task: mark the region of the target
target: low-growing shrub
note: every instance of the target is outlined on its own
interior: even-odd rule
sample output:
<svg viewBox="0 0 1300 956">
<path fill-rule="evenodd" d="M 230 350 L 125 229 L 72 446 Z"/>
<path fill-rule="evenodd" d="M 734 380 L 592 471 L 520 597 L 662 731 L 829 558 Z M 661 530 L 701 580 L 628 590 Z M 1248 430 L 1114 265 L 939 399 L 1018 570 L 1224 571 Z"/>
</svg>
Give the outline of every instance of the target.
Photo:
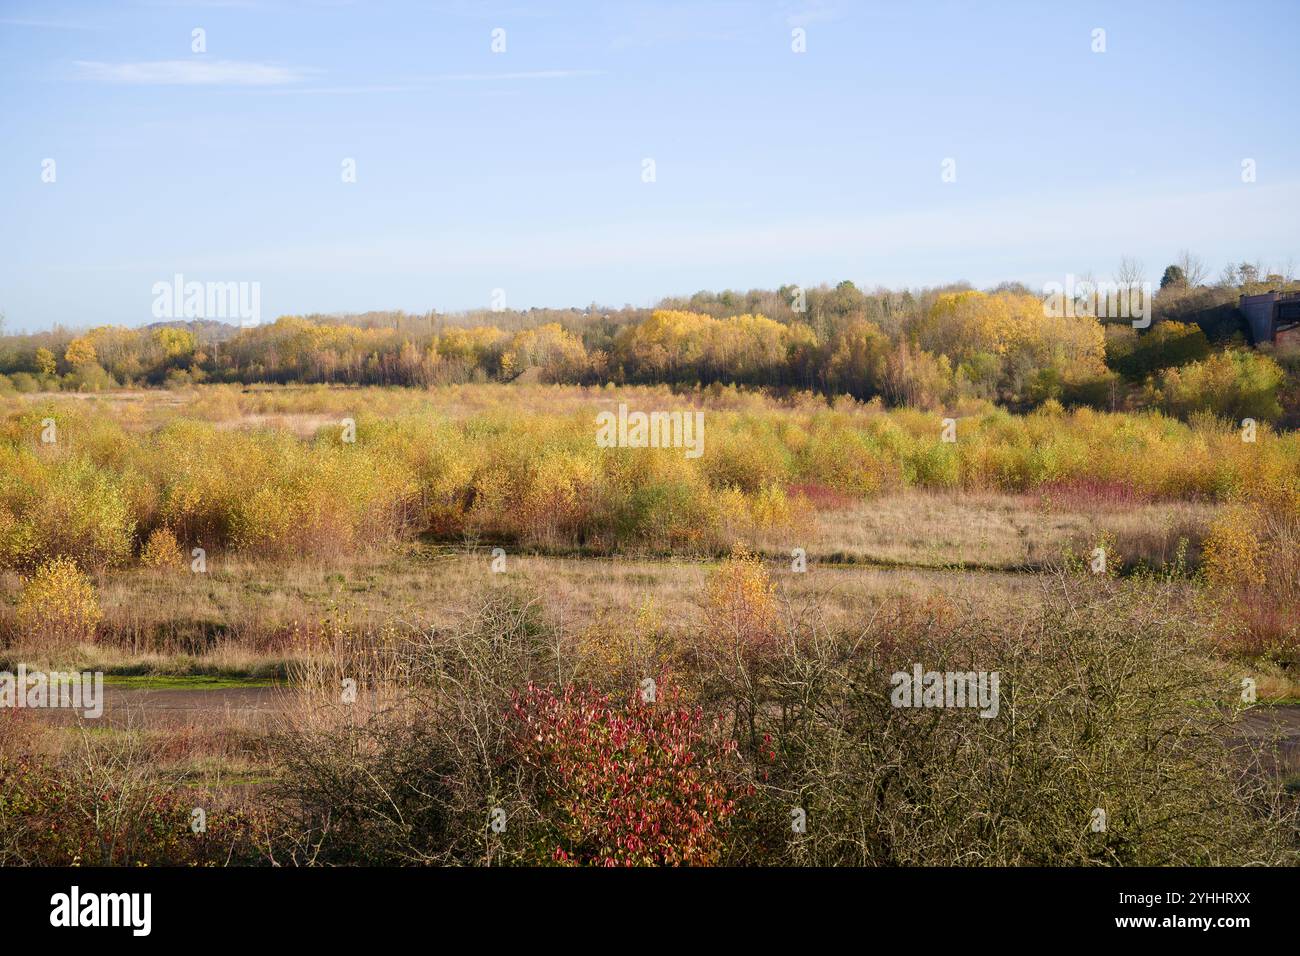
<svg viewBox="0 0 1300 956">
<path fill-rule="evenodd" d="M 272 743 L 279 780 L 272 793 L 285 842 L 280 852 L 287 862 L 338 864 L 496 864 L 538 859 L 539 850 L 530 841 L 533 807 L 521 783 L 522 767 L 512 764 L 514 733 L 509 724 L 512 692 L 557 671 L 549 631 L 540 619 L 535 596 L 504 589 L 481 597 L 462 625 L 450 633 L 417 634 L 400 646 L 376 648 L 361 657 L 351 654 L 336 667 L 301 675 L 309 691 Z M 355 700 L 342 700 L 339 691 L 345 679 L 357 682 Z M 491 827 L 495 810 L 500 810 L 507 824 L 499 833 Z"/>
<path fill-rule="evenodd" d="M 1050 584 L 1042 608 L 1011 633 L 963 608 L 921 618 L 882 618 L 859 635 L 794 634 L 752 682 L 760 737 L 741 744 L 758 784 L 755 799 L 744 806 L 727 862 L 838 865 L 1229 865 L 1295 861 L 1297 820 L 1276 779 L 1251 766 L 1244 752 L 1229 745 L 1240 691 L 1235 681 L 1207 663 L 1205 624 L 1149 581 L 1064 578 Z M 925 673 L 999 676 L 992 708 L 945 706 L 943 692 L 926 706 L 899 706 L 894 691 L 919 666 Z M 798 812 L 804 830 L 793 830 L 790 814 Z"/>
<path fill-rule="evenodd" d="M 701 709 L 684 705 L 677 690 L 660 681 L 651 700 L 641 688 L 621 707 L 608 695 L 570 685 L 560 690 L 529 685 L 513 702 L 517 754 L 529 771 L 539 819 L 536 825 L 542 847 L 553 845 L 552 859 L 564 864 L 607 866 L 666 865 L 706 865 L 717 862 L 722 852 L 727 822 L 736 809 L 736 791 L 727 785 L 727 764 L 734 760 L 734 744 L 708 725 Z"/>
<path fill-rule="evenodd" d="M 174 534 L 167 527 L 160 527 L 151 532 L 141 551 L 140 562 L 143 567 L 154 569 L 174 569 L 184 564 L 184 557 Z"/>
<path fill-rule="evenodd" d="M 69 558 L 56 558 L 40 566 L 25 583 L 17 607 L 16 618 L 22 643 L 42 646 L 63 646 L 93 640 L 96 625 L 102 616 L 92 582 Z"/>
<path fill-rule="evenodd" d="M 1204 547 L 1204 570 L 1207 581 L 1226 604 L 1228 615 L 1222 642 L 1227 648 L 1253 656 L 1267 655 L 1288 663 L 1300 662 L 1300 483 L 1262 481 L 1244 488 L 1213 522 Z"/>
<path fill-rule="evenodd" d="M 262 861 L 263 832 L 258 813 L 244 808 L 216 805 L 211 796 L 190 790 L 157 770 L 153 756 L 140 740 L 129 737 L 101 739 L 83 732 L 70 752 L 55 756 L 32 751 L 0 753 L 0 866 L 157 866 L 250 864 Z M 201 826 L 195 826 L 194 808 L 205 808 Z"/>
<path fill-rule="evenodd" d="M 719 554 L 780 529 L 793 534 L 809 516 L 806 505 L 849 504 L 907 487 L 1012 492 L 1065 488 L 1111 488 L 1137 499 L 1227 499 L 1258 482 L 1300 479 L 1300 437 L 1268 428 L 1266 409 L 1256 414 L 1257 441 L 1243 442 L 1239 418 L 1251 405 L 1179 406 L 1186 422 L 1157 413 L 1113 414 L 1048 405 L 1028 416 L 983 408 L 956 421 L 956 442 L 944 442 L 940 413 L 839 399 L 830 408 L 807 395 L 788 402 L 726 388 L 675 395 L 665 389 L 602 390 L 552 389 L 559 410 L 479 407 L 460 417 L 430 412 L 430 399 L 401 399 L 391 391 L 304 390 L 237 395 L 200 386 L 192 409 L 143 424 L 83 403 L 19 401 L 0 425 L 0 566 L 25 571 L 63 555 L 96 572 L 128 564 L 138 544 L 137 529 L 169 528 L 181 542 L 268 559 L 333 560 L 425 533 L 442 541 L 475 538 L 541 549 Z M 625 398 L 642 407 L 704 408 L 706 441 L 698 459 L 681 448 L 599 448 L 592 415 L 573 413 Z M 256 415 L 312 415 L 314 434 L 304 438 L 285 427 L 229 428 L 207 421 L 214 404 Z M 386 410 L 384 417 L 354 417 L 355 435 L 316 419 L 349 405 Z M 1241 363 L 1245 383 L 1268 378 L 1264 359 L 1213 356 L 1229 373 Z M 57 442 L 44 442 L 46 419 L 57 423 Z M 460 401 L 452 392 L 437 401 Z"/>
<path fill-rule="evenodd" d="M 392 682 L 365 684 L 319 733 L 301 724 L 280 743 L 288 825 L 299 861 L 623 865 L 701 864 L 938 865 L 1223 865 L 1294 862 L 1297 845 L 1295 807 L 1233 724 L 1241 705 L 1238 681 L 1210 662 L 1212 615 L 1151 576 L 1124 578 L 1063 573 L 1045 582 L 1041 605 L 1010 628 L 945 599 L 899 599 L 876 610 L 857 631 L 829 632 L 810 619 L 769 621 L 772 596 L 760 566 L 740 555 L 717 574 L 701 599 L 722 609 L 720 622 L 702 626 L 700 644 L 732 632 L 736 646 L 711 656 L 693 648 L 675 661 L 683 677 L 651 684 L 605 692 L 576 682 L 564 640 L 536 619 L 534 603 L 503 590 L 456 633 L 422 637 L 397 650 Z M 899 706 L 897 678 L 918 668 L 941 675 L 939 698 Z M 984 681 L 965 703 L 942 698 L 949 673 Z M 672 688 L 690 684 L 693 704 Z"/>
</svg>

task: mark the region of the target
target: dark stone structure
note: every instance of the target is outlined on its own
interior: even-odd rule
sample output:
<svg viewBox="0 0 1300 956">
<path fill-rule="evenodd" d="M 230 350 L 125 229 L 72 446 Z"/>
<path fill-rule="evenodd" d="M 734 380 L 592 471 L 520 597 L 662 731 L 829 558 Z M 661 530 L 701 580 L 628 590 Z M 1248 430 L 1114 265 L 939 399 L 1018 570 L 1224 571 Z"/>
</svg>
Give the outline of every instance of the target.
<svg viewBox="0 0 1300 956">
<path fill-rule="evenodd" d="M 1257 345 L 1267 342 L 1279 345 L 1300 341 L 1300 292 L 1281 293 L 1271 292 L 1255 295 L 1242 295 L 1239 300 L 1239 308 L 1245 317 L 1250 330 L 1253 343 Z"/>
</svg>

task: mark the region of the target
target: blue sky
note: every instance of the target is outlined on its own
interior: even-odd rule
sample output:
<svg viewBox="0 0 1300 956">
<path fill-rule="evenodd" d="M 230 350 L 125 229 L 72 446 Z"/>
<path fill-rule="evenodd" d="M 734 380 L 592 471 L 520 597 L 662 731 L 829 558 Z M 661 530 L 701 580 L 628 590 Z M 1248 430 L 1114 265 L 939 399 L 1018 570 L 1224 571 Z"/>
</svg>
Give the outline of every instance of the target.
<svg viewBox="0 0 1300 956">
<path fill-rule="evenodd" d="M 187 280 L 260 282 L 264 319 L 291 312 L 484 308 L 499 287 L 508 307 L 649 304 L 663 295 L 851 279 L 862 286 L 1061 281 L 1067 273 L 1110 276 L 1123 254 L 1142 260 L 1152 281 L 1184 246 L 1203 257 L 1215 276 L 1229 259 L 1300 264 L 1300 127 L 1296 122 L 1298 3 L 961 3 L 955 2 L 435 3 L 238 1 L 85 3 L 0 0 L 0 306 L 10 330 L 151 322 L 152 285 L 182 272 Z M 206 53 L 191 52 L 193 29 L 206 30 Z M 806 53 L 791 52 L 793 29 L 806 30 Z M 1242 183 L 1242 160 L 1255 160 L 1256 182 Z M 356 183 L 342 182 L 342 162 L 356 160 Z M 493 29 L 505 29 L 505 53 L 491 51 Z M 942 161 L 955 159 L 956 182 L 942 182 Z M 1094 28 L 1105 29 L 1105 53 L 1092 52 Z M 42 182 L 43 160 L 55 160 L 55 182 Z M 655 161 L 655 182 L 643 182 L 644 159 Z"/>
</svg>

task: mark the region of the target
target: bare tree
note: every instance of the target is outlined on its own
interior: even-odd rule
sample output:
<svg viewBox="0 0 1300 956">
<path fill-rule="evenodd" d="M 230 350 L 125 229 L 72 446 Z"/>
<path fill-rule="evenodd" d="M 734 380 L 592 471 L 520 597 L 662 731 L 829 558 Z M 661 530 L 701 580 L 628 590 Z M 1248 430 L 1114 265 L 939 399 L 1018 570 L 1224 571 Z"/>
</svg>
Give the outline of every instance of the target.
<svg viewBox="0 0 1300 956">
<path fill-rule="evenodd" d="M 1126 255 L 1122 257 L 1113 276 L 1114 283 L 1122 289 L 1130 289 L 1136 287 L 1140 287 L 1145 279 L 1145 266 L 1141 261 Z"/>
<path fill-rule="evenodd" d="M 1187 285 L 1193 288 L 1201 285 L 1208 275 L 1208 270 L 1204 261 L 1200 257 L 1193 255 L 1188 249 L 1182 249 L 1179 254 L 1177 260 L 1177 265 L 1182 269 Z"/>
</svg>

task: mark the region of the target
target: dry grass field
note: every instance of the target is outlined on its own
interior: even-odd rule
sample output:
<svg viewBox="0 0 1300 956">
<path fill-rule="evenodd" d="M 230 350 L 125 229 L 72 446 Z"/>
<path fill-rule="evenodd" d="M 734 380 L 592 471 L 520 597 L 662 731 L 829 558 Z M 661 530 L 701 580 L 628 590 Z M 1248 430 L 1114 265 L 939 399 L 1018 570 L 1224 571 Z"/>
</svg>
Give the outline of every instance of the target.
<svg viewBox="0 0 1300 956">
<path fill-rule="evenodd" d="M 868 828 L 885 825 L 853 797 L 869 770 L 917 743 L 876 682 L 901 660 L 999 665 L 1043 735 L 1030 746 L 1075 754 L 1079 806 L 1173 772 L 1173 763 L 1093 758 L 1062 699 L 1089 700 L 1121 752 L 1155 727 L 1181 728 L 1194 701 L 1217 700 L 1226 715 L 1210 751 L 1191 741 L 1168 757 L 1214 781 L 1204 794 L 1174 781 L 1165 793 L 1194 820 L 1227 819 L 1232 841 L 1273 862 L 1293 853 L 1300 683 L 1292 592 L 1231 570 L 1265 562 L 1291 539 L 1285 503 L 1256 497 L 1236 479 L 1248 454 L 1286 482 L 1291 436 L 1243 452 L 1220 426 L 1124 416 L 974 416 L 970 436 L 947 450 L 920 413 L 713 389 L 676 397 L 666 390 L 491 385 L 415 390 L 214 387 L 10 399 L 4 412 L 10 480 L 0 488 L 0 669 L 102 671 L 107 677 L 104 721 L 20 709 L 0 716 L 4 785 L 38 809 L 9 821 L 18 833 L 96 792 L 120 797 L 122 813 L 62 842 L 0 844 L 6 861 L 85 861 L 105 825 L 125 838 L 102 862 L 538 862 L 530 845 L 422 835 L 373 808 L 367 787 L 391 787 L 411 747 L 460 768 L 429 805 L 412 790 L 401 814 L 455 828 L 481 811 L 475 774 L 524 773 L 492 797 L 541 826 L 539 840 L 601 856 L 558 808 L 581 776 L 526 781 L 511 720 L 567 720 L 568 697 L 537 697 L 556 687 L 597 695 L 582 706 L 613 721 L 647 719 L 618 705 L 650 676 L 682 695 L 681 726 L 652 723 L 636 733 L 685 733 L 706 751 L 705 713 L 742 761 L 715 753 L 720 815 L 688 840 L 694 862 L 941 862 L 921 848 L 932 831 L 977 839 L 937 804 L 911 807 L 919 828 L 892 849 L 824 833 L 817 843 L 772 845 L 757 833 L 782 800 L 772 780 Z M 684 403 L 710 416 L 710 451 L 695 463 L 671 448 L 641 454 L 630 470 L 617 450 L 589 458 L 593 413 L 618 401 Z M 1236 860 L 1235 849 L 1203 847 L 1199 822 L 1185 832 L 1129 817 L 1135 850 L 1072 843 L 1049 861 L 1028 844 L 980 843 L 986 862 L 1203 862 Z M 997 734 L 975 735 L 957 716 L 935 725 L 948 750 L 912 756 L 927 793 L 968 785 L 942 772 L 957 751 L 994 764 L 1005 759 Z M 215 826 L 203 842 L 150 841 L 139 828 L 145 807 L 206 807 Z M 357 828 L 344 839 L 319 817 L 345 779 Z M 1072 833 L 1070 822 L 1016 811 L 1043 833 Z M 42 448 L 32 431 L 48 416 L 60 423 L 58 444 Z M 1247 677 L 1257 695 L 1242 723 L 1234 694 Z M 1015 793 L 1061 785 L 1047 765 Z M 857 723 L 868 710 L 890 733 L 879 739 Z M 356 445 L 337 441 L 345 418 L 357 422 Z M 850 435 L 858 457 L 835 457 Z"/>
</svg>

